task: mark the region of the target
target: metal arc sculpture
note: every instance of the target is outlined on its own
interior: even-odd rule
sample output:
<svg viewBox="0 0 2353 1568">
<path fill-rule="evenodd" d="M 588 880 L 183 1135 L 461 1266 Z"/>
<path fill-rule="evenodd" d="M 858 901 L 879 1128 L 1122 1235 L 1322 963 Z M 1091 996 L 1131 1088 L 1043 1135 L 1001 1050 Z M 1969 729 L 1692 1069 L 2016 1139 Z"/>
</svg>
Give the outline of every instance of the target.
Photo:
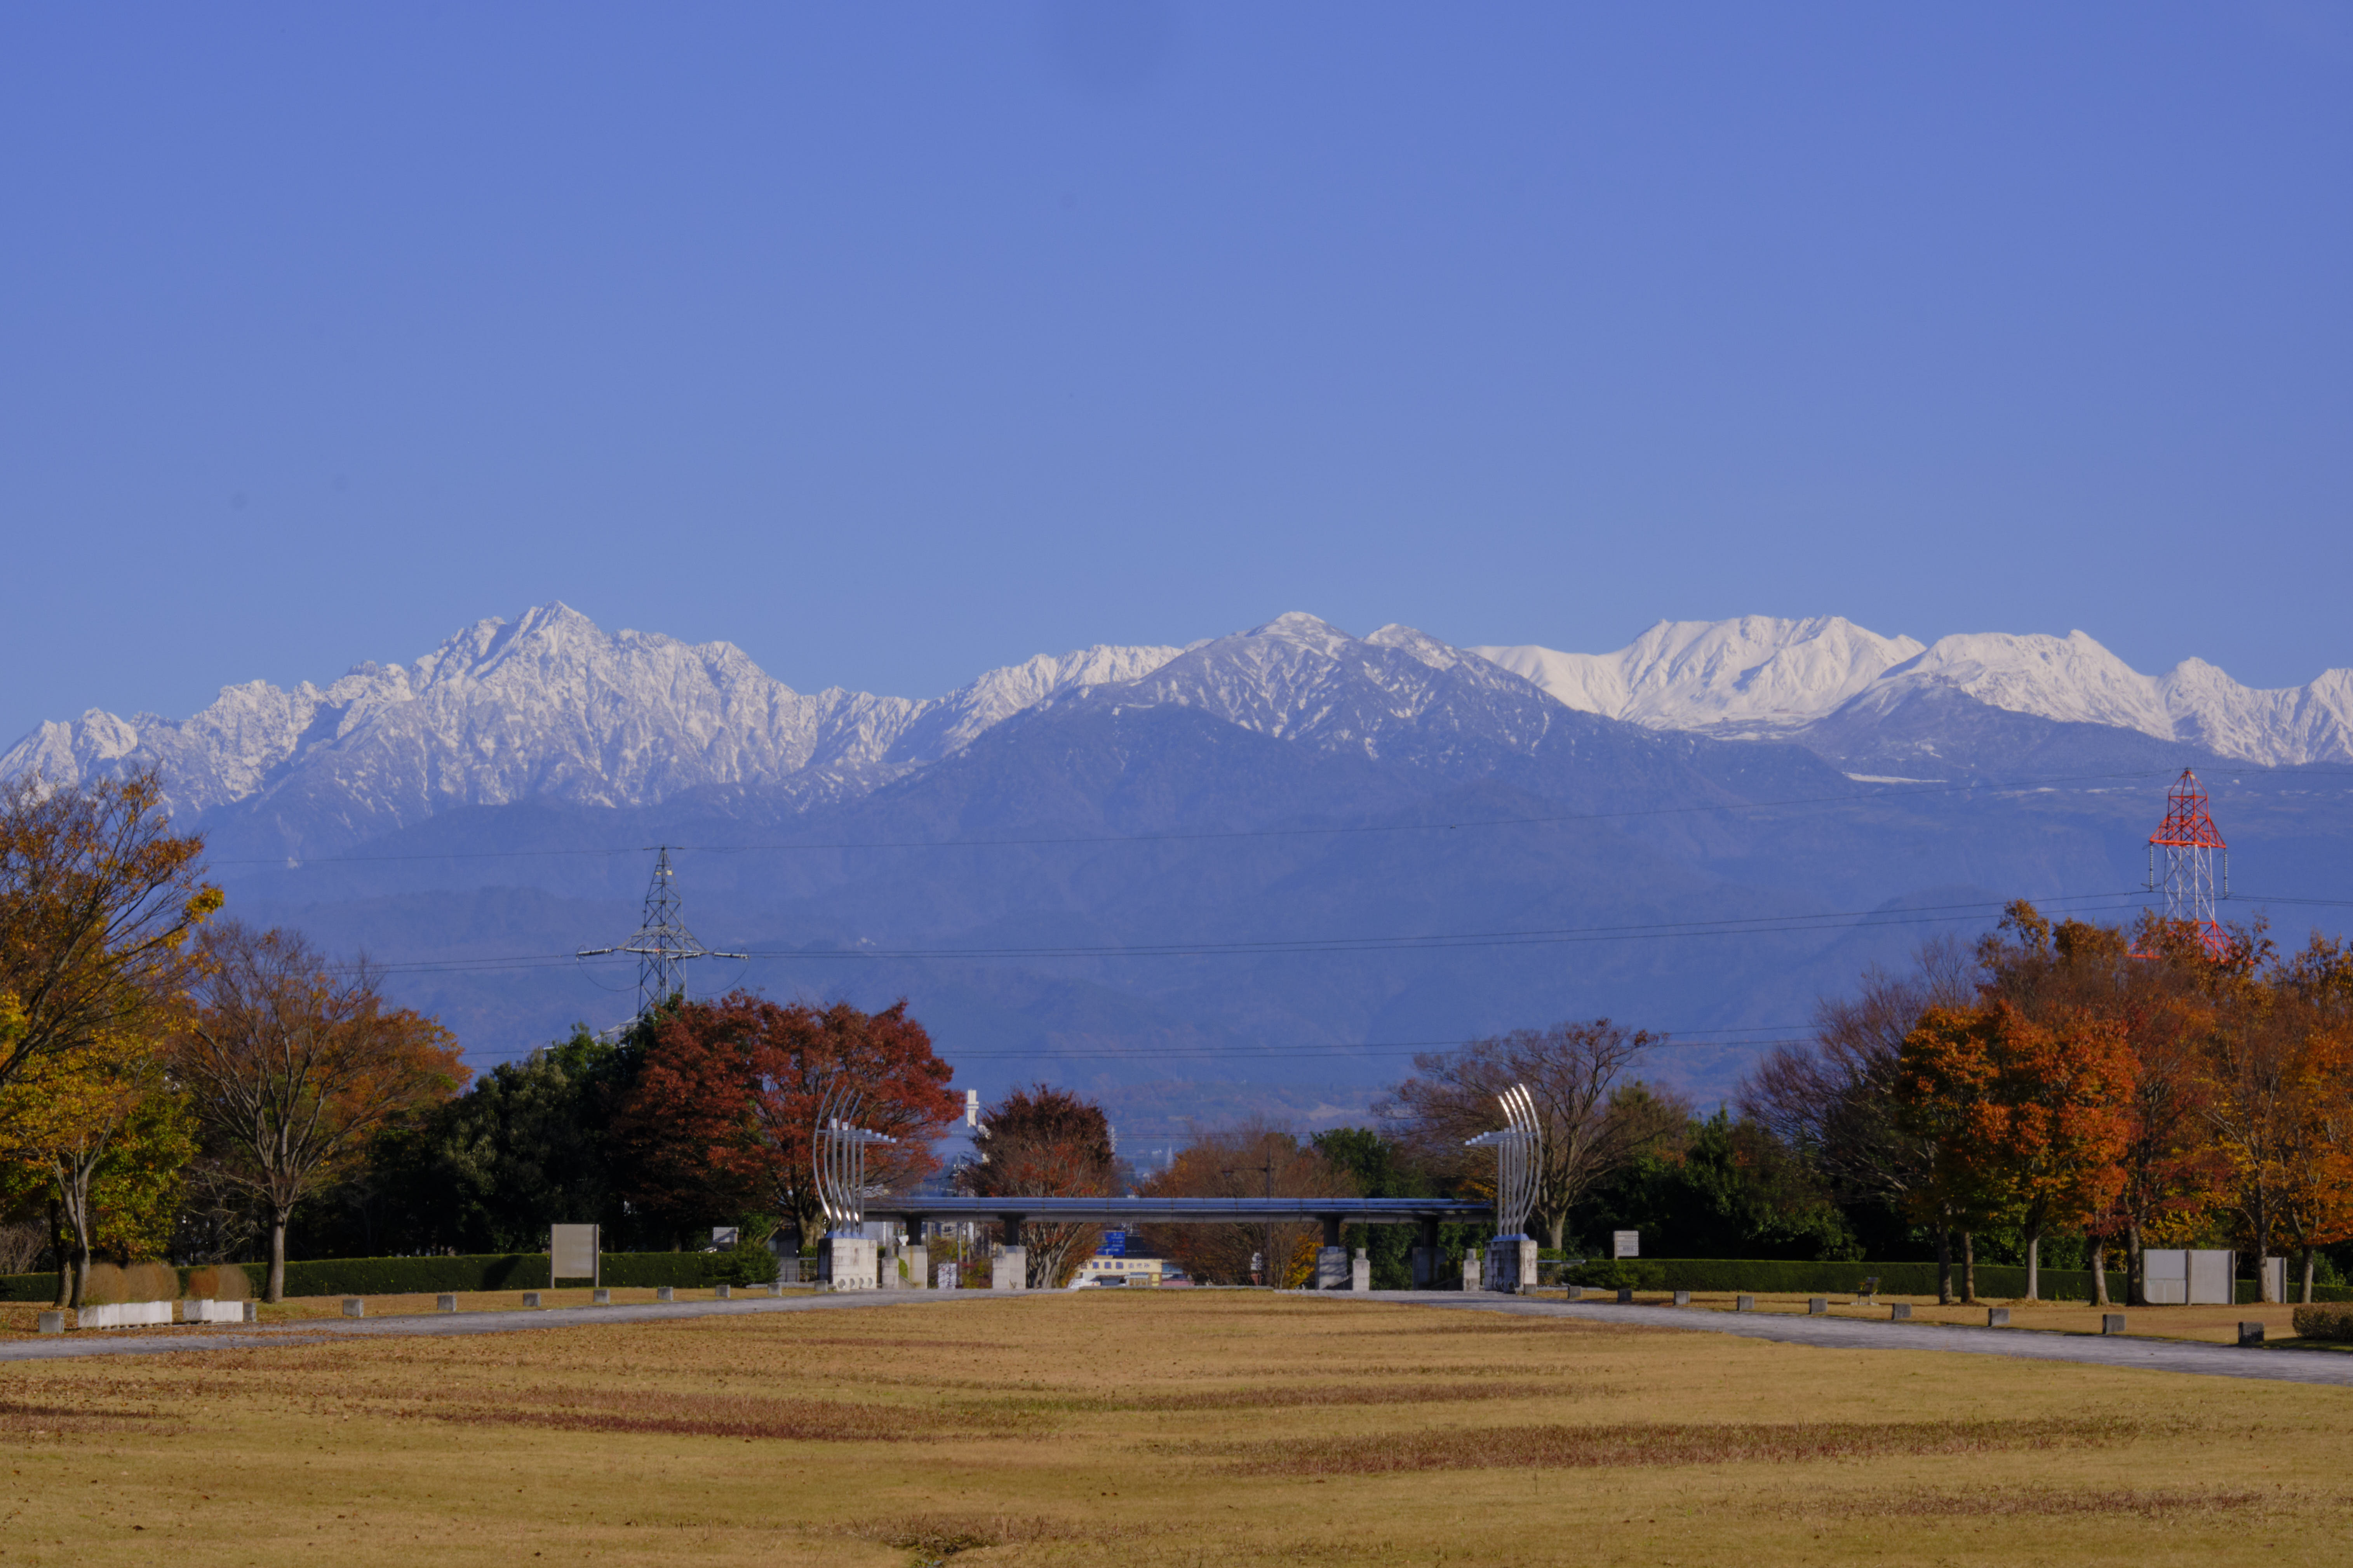
<svg viewBox="0 0 2353 1568">
<path fill-rule="evenodd" d="M 1507 1126 L 1466 1141 L 1466 1147 L 1496 1149 L 1498 1160 L 1495 1214 L 1499 1236 L 1524 1236 L 1527 1216 L 1533 1208 L 1543 1156 L 1543 1129 L 1533 1098 L 1523 1084 L 1516 1084 L 1499 1096 Z"/>
<path fill-rule="evenodd" d="M 829 1234 L 863 1224 L 865 1200 L 869 1195 L 865 1169 L 866 1150 L 872 1145 L 896 1143 L 897 1139 L 854 1125 L 863 1098 L 845 1086 L 829 1089 L 821 1102 L 812 1142 L 813 1173 Z"/>
</svg>

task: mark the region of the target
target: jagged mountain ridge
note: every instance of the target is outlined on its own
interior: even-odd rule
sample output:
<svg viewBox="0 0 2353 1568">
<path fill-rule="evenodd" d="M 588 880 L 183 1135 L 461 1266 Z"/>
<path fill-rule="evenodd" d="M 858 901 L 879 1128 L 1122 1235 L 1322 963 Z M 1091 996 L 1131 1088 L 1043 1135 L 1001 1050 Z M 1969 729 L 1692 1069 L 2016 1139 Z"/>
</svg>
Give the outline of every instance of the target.
<svg viewBox="0 0 2353 1568">
<path fill-rule="evenodd" d="M 2353 760 L 2353 669 L 2333 668 L 2301 688 L 2261 689 L 2242 686 L 2211 664 L 2191 658 L 2160 677 L 2137 673 L 2088 635 L 1961 634 L 1926 646 L 1910 637 L 1885 637 L 1835 616 L 1794 620 L 1751 616 L 1723 622 L 1660 622 L 1613 655 L 1572 654 L 1538 647 L 1481 647 L 1469 649 L 1531 679 L 1569 707 L 1651 727 L 1737 738 L 1771 735 L 1843 755 L 1852 736 L 1883 723 L 1908 726 L 1904 710 L 1925 702 L 1940 712 L 1950 697 L 2057 723 L 2125 730 L 2262 766 Z"/>
<path fill-rule="evenodd" d="M 608 633 L 559 602 L 530 611 L 513 623 L 486 618 L 409 666 L 362 664 L 322 689 L 305 681 L 290 691 L 259 681 L 226 688 L 214 704 L 185 721 L 142 714 L 127 721 L 95 709 L 72 723 L 46 722 L 0 757 L 0 776 L 37 770 L 65 781 L 151 763 L 161 769 L 176 807 L 202 817 L 232 806 L 272 819 L 291 854 L 344 846 L 461 805 L 502 805 L 537 797 L 608 808 L 646 805 L 696 787 L 727 784 L 776 791 L 807 801 L 854 795 L 952 752 L 1009 715 L 1074 687 L 1135 679 L 1180 652 L 1173 647 L 1095 647 L 997 669 L 939 700 L 917 700 L 831 689 L 805 695 L 769 677 L 731 643 L 691 644 L 635 630 Z"/>
</svg>

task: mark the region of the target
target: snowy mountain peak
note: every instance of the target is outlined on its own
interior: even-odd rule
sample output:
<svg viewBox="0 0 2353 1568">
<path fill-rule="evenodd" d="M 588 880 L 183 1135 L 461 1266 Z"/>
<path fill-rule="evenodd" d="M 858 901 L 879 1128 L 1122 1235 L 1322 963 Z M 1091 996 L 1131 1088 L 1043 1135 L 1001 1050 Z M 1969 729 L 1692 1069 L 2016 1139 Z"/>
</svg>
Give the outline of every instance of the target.
<svg viewBox="0 0 2353 1568">
<path fill-rule="evenodd" d="M 1883 718 L 1935 692 L 1956 693 L 1988 706 L 2058 721 L 2123 728 L 2264 765 L 2353 759 L 2353 670 L 2330 670 L 2306 687 L 2276 690 L 2246 689 L 2204 660 L 2188 659 L 2166 676 L 2143 676 L 2087 634 L 1960 634 L 1925 646 L 1909 637 L 1884 637 L 1837 616 L 1791 620 L 1750 616 L 1719 622 L 1660 622 L 1618 653 L 1587 656 L 1533 647 L 1477 647 L 1473 651 L 1536 683 L 1570 707 L 1664 730 L 1693 731 L 1725 737 L 1780 734 L 1800 739 L 1806 728 L 1838 713 L 1848 722 Z"/>
<path fill-rule="evenodd" d="M 1908 637 L 1883 637 L 1835 616 L 1790 619 L 1747 616 L 1719 622 L 1658 622 L 1625 648 L 1609 655 L 1570 654 L 1535 647 L 1479 647 L 1471 650 L 1531 680 L 1572 708 L 1655 728 L 1734 734 L 1767 733 L 1800 727 L 1830 712 L 1891 668 L 1922 653 L 1923 645 Z"/>
</svg>

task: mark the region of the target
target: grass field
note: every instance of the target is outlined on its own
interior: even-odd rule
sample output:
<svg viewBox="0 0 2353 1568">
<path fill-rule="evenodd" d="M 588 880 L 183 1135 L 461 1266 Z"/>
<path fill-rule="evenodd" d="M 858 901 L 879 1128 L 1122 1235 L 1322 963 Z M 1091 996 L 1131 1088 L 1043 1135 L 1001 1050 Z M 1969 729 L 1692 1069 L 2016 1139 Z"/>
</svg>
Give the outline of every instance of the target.
<svg viewBox="0 0 2353 1568">
<path fill-rule="evenodd" d="M 1708 1334 L 1228 1292 L 1093 1292 L 821 1313 L 722 1317 L 451 1339 L 386 1337 L 202 1354 L 0 1366 L 0 1420 L 11 1436 L 0 1563 L 2333 1563 L 2353 1559 L 2353 1398 L 2343 1390 L 1907 1352 L 1820 1351 Z"/>
</svg>

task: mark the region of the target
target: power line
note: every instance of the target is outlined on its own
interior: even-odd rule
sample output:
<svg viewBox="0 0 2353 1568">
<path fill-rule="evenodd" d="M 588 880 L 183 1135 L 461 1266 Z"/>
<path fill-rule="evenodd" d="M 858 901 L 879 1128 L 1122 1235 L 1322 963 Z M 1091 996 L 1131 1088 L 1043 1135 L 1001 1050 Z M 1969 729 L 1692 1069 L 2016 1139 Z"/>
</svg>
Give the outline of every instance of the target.
<svg viewBox="0 0 2353 1568">
<path fill-rule="evenodd" d="M 1669 940 L 1689 937 L 1764 935 L 1967 921 L 2006 907 L 2010 900 L 1984 900 L 1892 910 L 1835 911 L 1712 921 L 1384 937 L 1336 937 L 1126 944 L 752 950 L 737 955 L 750 960 L 814 963 L 844 961 L 1266 956 L 1550 945 L 1594 942 Z M 371 963 L 370 968 L 385 973 L 481 972 L 573 965 L 577 954 L 543 952 L 491 958 Z M 2145 892 L 2128 889 L 2118 892 L 2063 896 L 2038 900 L 2038 907 L 2088 912 L 2138 908 Z"/>
<path fill-rule="evenodd" d="M 1165 1046 L 1090 1048 L 1041 1047 L 1023 1050 L 955 1051 L 955 1061 L 1014 1060 L 1156 1060 L 1244 1057 L 1253 1059 L 1300 1059 L 1416 1055 L 1430 1051 L 1463 1048 L 1489 1037 L 1469 1038 L 1303 1046 Z M 1771 1024 L 1724 1029 L 1651 1031 L 1662 1037 L 1651 1048 L 1757 1048 L 1805 1043 L 1788 1032 L 1808 1027 L 1798 1024 Z M 550 1047 L 541 1045 L 502 1052 L 468 1053 L 478 1059 L 514 1060 Z"/>
<path fill-rule="evenodd" d="M 1066 835 L 983 838 L 839 841 L 784 841 L 743 845 L 671 846 L 685 852 L 710 854 L 1107 845 L 1434 832 L 1857 804 L 1957 794 L 2051 793 L 2053 785 L 2093 784 L 2168 776 L 2171 770 L 2151 769 L 1992 781 L 1927 784 L 1831 795 L 1436 822 L 1133 834 Z M 229 858 L 208 862 L 219 866 L 268 866 L 293 871 L 331 865 L 633 855 L 654 852 L 658 845 L 515 850 L 437 851 L 379 855 Z M 2353 769 L 2301 767 L 2237 770 L 2269 774 L 2353 774 Z"/>
</svg>

